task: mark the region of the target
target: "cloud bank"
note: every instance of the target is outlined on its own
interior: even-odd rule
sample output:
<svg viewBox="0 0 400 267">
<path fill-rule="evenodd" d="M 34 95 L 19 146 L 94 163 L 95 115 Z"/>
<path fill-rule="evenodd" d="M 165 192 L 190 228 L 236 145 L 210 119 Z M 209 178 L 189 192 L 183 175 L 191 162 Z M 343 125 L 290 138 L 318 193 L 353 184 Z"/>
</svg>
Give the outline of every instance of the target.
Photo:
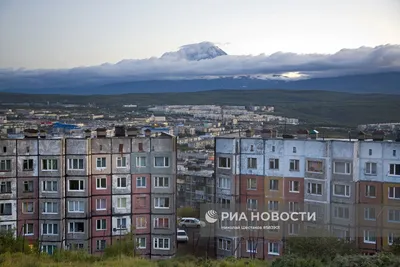
<svg viewBox="0 0 400 267">
<path fill-rule="evenodd" d="M 49 70 L 0 70 L 0 84 L 8 84 L 7 81 L 28 78 L 31 82 L 36 79 L 53 80 L 58 82 L 74 80 L 83 83 L 147 80 L 180 79 L 190 79 L 221 76 L 228 77 L 250 75 L 257 76 L 290 73 L 298 73 L 308 78 L 337 76 L 355 74 L 364 74 L 391 71 L 400 71 L 400 45 L 383 45 L 375 47 L 362 47 L 355 49 L 343 49 L 333 54 L 302 54 L 279 52 L 269 55 L 262 54 L 257 56 L 246 56 L 224 55 L 226 53 L 209 41 L 204 43 L 183 46 L 179 51 L 165 53 L 162 57 L 137 60 L 123 60 L 115 64 L 106 63 L 99 66 L 81 67 L 71 69 Z"/>
</svg>

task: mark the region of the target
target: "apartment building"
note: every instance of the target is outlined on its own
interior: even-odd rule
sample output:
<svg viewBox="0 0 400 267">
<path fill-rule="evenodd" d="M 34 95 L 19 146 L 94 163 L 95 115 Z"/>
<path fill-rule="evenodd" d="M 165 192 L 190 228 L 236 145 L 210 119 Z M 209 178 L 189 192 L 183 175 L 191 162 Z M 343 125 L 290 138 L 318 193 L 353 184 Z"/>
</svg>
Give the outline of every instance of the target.
<svg viewBox="0 0 400 267">
<path fill-rule="evenodd" d="M 296 136 L 277 137 L 270 130 L 264 130 L 261 137 L 251 137 L 249 130 L 245 138 L 232 138 L 216 137 L 215 145 L 216 201 L 222 207 L 226 205 L 235 211 L 281 211 L 290 212 L 301 211 L 316 212 L 316 221 L 300 223 L 286 222 L 270 222 L 266 224 L 278 226 L 280 230 L 246 231 L 216 229 L 217 257 L 230 256 L 269 259 L 279 256 L 284 252 L 285 238 L 319 230 L 328 232 L 333 236 L 356 240 L 360 249 L 368 254 L 387 249 L 396 237 L 400 237 L 400 140 L 393 141 L 376 138 L 368 141 L 364 138 L 345 140 L 333 140 L 321 139 L 311 135 L 306 131 L 299 131 Z"/>
<path fill-rule="evenodd" d="M 126 130 L 118 128 L 113 137 L 106 137 L 106 129 L 97 129 L 97 137 L 93 138 L 87 133 L 86 138 L 75 138 L 53 139 L 44 135 L 38 136 L 37 131 L 26 131 L 25 138 L 16 140 L 8 139 L 0 140 L 0 230 L 14 231 L 15 235 L 22 236 L 29 242 L 39 241 L 42 251 L 51 254 L 57 249 L 84 249 L 93 254 L 102 253 L 106 247 L 116 242 L 130 231 L 134 231 L 139 253 L 148 258 L 163 258 L 174 257 L 176 250 L 176 138 L 167 134 L 158 134 L 154 137 L 149 130 L 144 135 L 138 136 L 138 132 L 131 129 Z"/>
</svg>

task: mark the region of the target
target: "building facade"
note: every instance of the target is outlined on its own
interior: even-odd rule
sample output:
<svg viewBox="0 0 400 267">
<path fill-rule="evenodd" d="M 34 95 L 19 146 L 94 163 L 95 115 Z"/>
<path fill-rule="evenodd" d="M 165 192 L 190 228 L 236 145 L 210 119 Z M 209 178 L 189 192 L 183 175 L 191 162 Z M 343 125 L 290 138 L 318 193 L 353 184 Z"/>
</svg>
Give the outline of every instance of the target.
<svg viewBox="0 0 400 267">
<path fill-rule="evenodd" d="M 43 252 L 51 254 L 57 249 L 83 249 L 95 254 L 103 252 L 106 247 L 116 242 L 130 231 L 134 231 L 138 250 L 143 256 L 156 259 L 174 257 L 176 250 L 176 138 L 167 134 L 159 134 L 154 138 L 149 131 L 143 137 L 135 134 L 126 135 L 120 131 L 113 137 L 106 137 L 106 130 L 98 129 L 96 138 L 74 138 L 54 139 L 29 135 L 22 139 L 0 139 L 0 230 L 9 230 L 31 242 L 38 241 Z"/>
<path fill-rule="evenodd" d="M 309 137 L 307 133 L 299 133 L 296 138 L 279 138 L 268 135 L 261 137 L 231 138 L 216 137 L 215 144 L 216 201 L 221 208 L 228 205 L 231 210 L 238 211 L 296 212 L 300 211 L 315 212 L 317 220 L 298 223 L 290 222 L 259 222 L 260 225 L 276 225 L 275 230 L 252 231 L 216 230 L 217 257 L 236 256 L 234 257 L 271 259 L 283 254 L 286 237 L 295 236 L 320 231 L 333 236 L 354 240 L 365 253 L 373 253 L 387 249 L 400 234 L 400 142 L 377 140 L 329 140 Z"/>
</svg>

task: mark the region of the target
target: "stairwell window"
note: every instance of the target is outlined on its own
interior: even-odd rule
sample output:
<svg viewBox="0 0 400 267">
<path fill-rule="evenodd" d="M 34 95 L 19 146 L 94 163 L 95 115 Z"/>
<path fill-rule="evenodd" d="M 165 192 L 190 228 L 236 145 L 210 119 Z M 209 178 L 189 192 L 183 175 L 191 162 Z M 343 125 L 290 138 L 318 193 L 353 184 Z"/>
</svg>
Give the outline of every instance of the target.
<svg viewBox="0 0 400 267">
<path fill-rule="evenodd" d="M 25 214 L 30 214 L 34 213 L 34 203 L 32 202 L 23 202 L 22 205 L 22 213 Z"/>
<path fill-rule="evenodd" d="M 23 186 L 23 192 L 26 193 L 30 193 L 34 192 L 34 182 L 32 181 L 24 181 Z"/>
<path fill-rule="evenodd" d="M 137 177 L 136 180 L 136 187 L 139 188 L 146 188 L 146 177 Z"/>
<path fill-rule="evenodd" d="M 257 210 L 258 205 L 258 201 L 255 199 L 247 199 L 247 209 L 250 210 Z"/>
<path fill-rule="evenodd" d="M 247 165 L 248 169 L 257 169 L 257 158 L 248 158 L 247 161 Z"/>
<path fill-rule="evenodd" d="M 118 177 L 117 180 L 117 188 L 120 189 L 125 189 L 127 186 L 127 178 L 125 177 Z"/>
<path fill-rule="evenodd" d="M 84 160 L 82 159 L 68 159 L 68 170 L 84 170 Z"/>
<path fill-rule="evenodd" d="M 147 221 L 145 217 L 137 217 L 136 220 L 136 229 L 146 229 L 147 227 Z"/>
<path fill-rule="evenodd" d="M 144 237 L 138 237 L 140 238 L 136 238 L 136 242 L 138 250 L 139 249 L 146 249 L 146 238 Z"/>
<path fill-rule="evenodd" d="M 103 177 L 99 178 L 96 178 L 96 189 L 101 190 L 107 189 L 107 179 Z"/>
<path fill-rule="evenodd" d="M 373 185 L 366 185 L 365 192 L 365 196 L 369 198 L 376 198 L 376 187 Z"/>
<path fill-rule="evenodd" d="M 394 176 L 400 176 L 400 164 L 390 164 L 389 169 L 389 175 Z"/>
<path fill-rule="evenodd" d="M 96 169 L 101 170 L 101 169 L 105 169 L 107 165 L 106 162 L 106 157 L 100 157 L 102 158 L 97 158 L 96 161 Z"/>
<path fill-rule="evenodd" d="M 246 243 L 246 248 L 248 253 L 257 253 L 257 245 L 256 241 L 252 240 L 247 240 Z"/>
<path fill-rule="evenodd" d="M 350 175 L 351 173 L 351 163 L 347 162 L 334 162 L 334 172 L 335 174 Z"/>
<path fill-rule="evenodd" d="M 268 210 L 271 211 L 278 211 L 279 209 L 279 202 L 277 201 L 268 201 Z"/>
<path fill-rule="evenodd" d="M 364 218 L 365 220 L 374 221 L 376 220 L 376 212 L 375 208 L 371 207 L 366 207 L 368 208 L 364 208 Z"/>
<path fill-rule="evenodd" d="M 256 190 L 257 188 L 257 179 L 255 178 L 248 178 L 247 181 L 247 189 L 250 190 Z"/>
<path fill-rule="evenodd" d="M 96 220 L 96 229 L 97 231 L 106 230 L 107 228 L 107 223 L 106 219 L 100 219 Z"/>
<path fill-rule="evenodd" d="M 377 163 L 372 162 L 368 162 L 365 164 L 365 168 L 364 173 L 367 175 L 377 175 Z"/>
<path fill-rule="evenodd" d="M 56 159 L 43 159 L 42 162 L 42 171 L 57 171 L 58 169 L 58 160 Z"/>
<path fill-rule="evenodd" d="M 389 232 L 388 235 L 388 244 L 389 246 L 393 245 L 394 241 L 396 238 L 394 234 L 395 233 Z"/>
<path fill-rule="evenodd" d="M 119 198 L 117 198 L 117 208 L 120 209 L 125 209 L 127 206 L 127 198 L 123 197 Z"/>
<path fill-rule="evenodd" d="M 269 182 L 269 189 L 272 191 L 278 191 L 279 189 L 279 181 L 276 179 L 271 179 Z"/>
<path fill-rule="evenodd" d="M 0 160 L 0 172 L 7 172 L 11 171 L 11 160 L 7 159 L 8 160 Z"/>
<path fill-rule="evenodd" d="M 125 157 L 117 157 L 116 160 L 117 164 L 117 168 L 126 168 L 127 166 L 127 158 Z"/>
<path fill-rule="evenodd" d="M 219 157 L 218 160 L 218 168 L 225 169 L 230 169 L 231 167 L 231 159 L 227 157 Z"/>
<path fill-rule="evenodd" d="M 289 212 L 299 212 L 300 210 L 300 206 L 299 202 L 289 202 Z"/>
<path fill-rule="evenodd" d="M 154 167 L 165 168 L 170 166 L 170 162 L 169 157 L 154 157 Z"/>
<path fill-rule="evenodd" d="M 106 199 L 96 199 L 96 210 L 98 211 L 102 210 L 106 210 L 107 206 L 107 203 Z"/>
<path fill-rule="evenodd" d="M 289 192 L 292 193 L 299 193 L 300 184 L 299 181 L 289 181 Z"/>
<path fill-rule="evenodd" d="M 376 242 L 376 235 L 375 231 L 369 230 L 364 230 L 363 235 L 364 243 L 371 244 L 375 244 Z"/>
<path fill-rule="evenodd" d="M 96 250 L 99 251 L 104 251 L 106 247 L 106 240 L 96 240 Z"/>
<path fill-rule="evenodd" d="M 29 236 L 34 235 L 34 227 L 33 223 L 26 223 L 28 224 L 24 224 L 23 227 L 23 233 L 25 236 Z"/>
<path fill-rule="evenodd" d="M 292 224 L 288 224 L 288 234 L 292 236 L 298 235 L 299 234 L 299 230 L 300 228 L 299 224 L 293 223 Z"/>
<path fill-rule="evenodd" d="M 279 168 L 279 159 L 272 158 L 270 159 L 269 160 L 269 169 L 271 169 L 278 170 Z"/>
<path fill-rule="evenodd" d="M 116 229 L 118 229 L 122 230 L 127 229 L 127 219 L 125 218 L 118 218 L 116 224 L 117 222 Z"/>
<path fill-rule="evenodd" d="M 271 255 L 278 256 L 279 254 L 279 243 L 275 242 L 269 242 L 268 245 L 268 254 Z"/>
</svg>

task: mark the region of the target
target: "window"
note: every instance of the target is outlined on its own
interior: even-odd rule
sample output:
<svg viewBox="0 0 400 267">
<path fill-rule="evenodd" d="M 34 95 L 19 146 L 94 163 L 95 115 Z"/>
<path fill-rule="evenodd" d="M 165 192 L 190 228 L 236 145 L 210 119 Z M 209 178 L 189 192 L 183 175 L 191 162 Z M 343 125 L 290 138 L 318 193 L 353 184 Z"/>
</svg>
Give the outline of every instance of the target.
<svg viewBox="0 0 400 267">
<path fill-rule="evenodd" d="M 24 224 L 23 231 L 24 235 L 34 235 L 34 227 L 33 223 L 26 223 L 28 224 Z"/>
<path fill-rule="evenodd" d="M 376 198 L 376 187 L 373 185 L 366 185 L 365 194 L 366 197 L 371 198 Z"/>
<path fill-rule="evenodd" d="M 364 230 L 364 243 L 375 244 L 376 242 L 376 235 L 374 231 L 368 230 Z"/>
<path fill-rule="evenodd" d="M 82 243 L 71 243 L 67 245 L 67 248 L 70 250 L 83 250 L 84 248 L 84 244 Z"/>
<path fill-rule="evenodd" d="M 346 197 L 350 197 L 350 186 L 346 185 L 338 184 L 334 184 L 334 190 L 333 194 L 336 196 Z"/>
<path fill-rule="evenodd" d="M 275 242 L 269 242 L 268 245 L 268 254 L 271 255 L 279 255 L 279 243 Z"/>
<path fill-rule="evenodd" d="M 335 207 L 334 210 L 334 216 L 335 218 L 344 219 L 349 219 L 350 215 L 349 217 L 349 208 L 347 207 Z"/>
<path fill-rule="evenodd" d="M 221 178 L 221 176 L 218 180 L 219 184 L 218 182 L 218 187 L 224 189 L 230 189 L 231 187 L 231 180 L 228 178 Z"/>
<path fill-rule="evenodd" d="M 168 188 L 169 186 L 169 177 L 154 177 L 154 187 L 159 188 Z"/>
<path fill-rule="evenodd" d="M 247 199 L 247 209 L 250 210 L 256 210 L 257 208 L 258 201 L 255 199 Z"/>
<path fill-rule="evenodd" d="M 393 150 L 393 153 L 392 153 L 395 158 L 396 155 L 396 150 Z"/>
<path fill-rule="evenodd" d="M 33 159 L 25 159 L 27 160 L 23 160 L 23 171 L 32 171 L 33 169 Z"/>
<path fill-rule="evenodd" d="M 26 148 L 26 153 L 30 153 L 30 147 L 28 145 Z"/>
<path fill-rule="evenodd" d="M 365 174 L 370 175 L 377 175 L 377 163 L 369 162 L 368 161 L 365 165 Z"/>
<path fill-rule="evenodd" d="M 154 228 L 169 228 L 169 218 L 155 218 L 154 221 Z"/>
<path fill-rule="evenodd" d="M 247 240 L 246 242 L 246 246 L 247 252 L 252 253 L 257 253 L 257 245 L 255 241 L 253 240 Z"/>
<path fill-rule="evenodd" d="M 138 143 L 138 151 L 144 151 L 143 148 L 143 143 Z"/>
<path fill-rule="evenodd" d="M 257 179 L 255 178 L 248 178 L 247 181 L 247 189 L 250 190 L 256 190 L 257 188 Z"/>
<path fill-rule="evenodd" d="M 84 205 L 84 201 L 68 201 L 68 212 L 75 213 L 84 213 L 85 209 Z"/>
<path fill-rule="evenodd" d="M 0 215 L 12 215 L 12 204 L 10 203 L 0 203 Z"/>
<path fill-rule="evenodd" d="M 388 234 L 388 245 L 393 245 L 394 240 L 396 239 L 395 235 L 391 232 L 389 233 Z"/>
<path fill-rule="evenodd" d="M 334 228 L 333 231 L 333 235 L 338 238 L 343 239 L 351 240 L 350 239 L 350 234 L 348 230 L 346 230 Z"/>
<path fill-rule="evenodd" d="M 308 183 L 308 194 L 315 195 L 322 195 L 322 184 L 314 183 Z"/>
<path fill-rule="evenodd" d="M 269 189 L 274 191 L 278 191 L 279 189 L 279 184 L 278 180 L 274 179 L 271 179 L 269 182 Z"/>
<path fill-rule="evenodd" d="M 11 181 L 2 181 L 4 182 L 0 182 L 0 194 L 7 194 L 12 192 L 11 183 Z"/>
<path fill-rule="evenodd" d="M 0 225 L 0 232 L 5 232 L 12 231 L 14 227 L 13 228 L 13 224 L 4 224 Z"/>
<path fill-rule="evenodd" d="M 337 174 L 341 174 L 350 175 L 351 173 L 351 163 L 347 162 L 334 162 L 334 173 Z"/>
<path fill-rule="evenodd" d="M 120 229 L 127 229 L 127 219 L 125 218 L 118 218 L 117 221 L 117 227 L 115 228 Z"/>
<path fill-rule="evenodd" d="M 158 197 L 154 198 L 154 207 L 157 208 L 168 208 L 170 207 L 170 203 L 168 202 L 170 202 L 168 197 Z"/>
<path fill-rule="evenodd" d="M 50 255 L 54 255 L 52 254 L 55 253 L 57 249 L 57 246 L 55 245 L 43 245 L 41 251 Z"/>
<path fill-rule="evenodd" d="M 400 164 L 390 164 L 389 173 L 389 175 L 398 176 L 400 176 Z"/>
<path fill-rule="evenodd" d="M 127 181 L 126 177 L 118 177 L 117 180 L 117 188 L 121 188 L 120 189 L 128 187 L 127 186 Z"/>
<path fill-rule="evenodd" d="M 297 151 L 296 147 L 293 147 L 292 151 L 294 152 L 292 153 L 297 153 Z"/>
<path fill-rule="evenodd" d="M 106 230 L 107 228 L 107 224 L 106 219 L 97 219 L 96 222 L 96 229 L 97 231 L 102 230 Z"/>
<path fill-rule="evenodd" d="M 299 193 L 299 188 L 300 186 L 299 181 L 289 181 L 289 192 L 294 193 Z"/>
<path fill-rule="evenodd" d="M 126 157 L 117 157 L 116 162 L 117 160 L 117 168 L 123 168 L 127 167 L 127 162 Z"/>
<path fill-rule="evenodd" d="M 7 151 L 7 147 L 5 145 L 3 148 L 3 153 L 6 153 Z"/>
<path fill-rule="evenodd" d="M 56 159 L 43 159 L 42 162 L 42 170 L 45 171 L 54 171 L 58 170 L 58 160 Z"/>
<path fill-rule="evenodd" d="M 85 232 L 84 227 L 84 222 L 69 222 L 69 226 L 68 231 L 70 233 L 83 233 Z"/>
<path fill-rule="evenodd" d="M 125 197 L 120 197 L 122 198 L 117 198 L 117 208 L 120 209 L 125 209 L 127 206 L 127 198 Z"/>
<path fill-rule="evenodd" d="M 11 160 L 0 160 L 0 172 L 7 172 L 11 171 Z"/>
<path fill-rule="evenodd" d="M 106 246 L 106 240 L 96 240 L 96 249 L 97 251 L 101 251 L 105 250 Z"/>
<path fill-rule="evenodd" d="M 136 167 L 140 168 L 145 167 L 146 167 L 146 157 L 142 156 L 138 157 L 136 157 Z"/>
<path fill-rule="evenodd" d="M 299 169 L 300 161 L 295 159 L 291 159 L 290 162 L 289 167 L 289 171 L 299 171 Z"/>
<path fill-rule="evenodd" d="M 58 182 L 56 181 L 42 181 L 42 191 L 45 192 L 52 192 L 54 193 L 58 191 Z"/>
<path fill-rule="evenodd" d="M 289 212 L 298 212 L 300 211 L 300 207 L 299 202 L 289 202 Z"/>
<path fill-rule="evenodd" d="M 392 209 L 388 210 L 388 221 L 393 222 L 399 223 L 400 221 L 400 210 L 390 210 Z"/>
<path fill-rule="evenodd" d="M 145 217 L 137 217 L 136 220 L 136 229 L 143 229 L 147 228 L 147 221 Z"/>
<path fill-rule="evenodd" d="M 98 169 L 102 169 L 106 168 L 106 157 L 100 157 L 102 158 L 97 158 L 96 161 L 96 168 Z"/>
<path fill-rule="evenodd" d="M 366 207 L 368 208 L 364 208 L 364 219 L 367 220 L 376 220 L 376 213 L 375 208 L 371 207 Z"/>
<path fill-rule="evenodd" d="M 29 193 L 34 191 L 34 185 L 33 181 L 24 181 L 23 186 L 23 192 L 25 193 Z"/>
<path fill-rule="evenodd" d="M 218 249 L 222 250 L 231 251 L 232 247 L 231 242 L 231 240 L 228 240 L 220 238 L 218 241 Z"/>
<path fill-rule="evenodd" d="M 275 152 L 275 146 L 272 146 L 272 147 L 271 151 L 274 152 Z"/>
<path fill-rule="evenodd" d="M 388 194 L 388 198 L 391 199 L 400 199 L 400 187 L 389 187 L 388 190 L 389 191 Z"/>
<path fill-rule="evenodd" d="M 22 205 L 22 213 L 26 214 L 30 214 L 34 212 L 34 203 L 32 202 L 23 202 Z"/>
<path fill-rule="evenodd" d="M 154 160 L 154 166 L 157 167 L 168 167 L 170 166 L 169 159 L 168 157 L 155 157 Z"/>
<path fill-rule="evenodd" d="M 307 172 L 319 173 L 323 173 L 323 162 L 321 161 L 314 161 L 311 160 L 307 161 Z"/>
<path fill-rule="evenodd" d="M 106 199 L 96 199 L 96 210 L 106 210 Z"/>
<path fill-rule="evenodd" d="M 139 237 L 141 238 L 136 238 L 136 245 L 138 249 L 146 249 L 146 238 L 144 237 Z"/>
<path fill-rule="evenodd" d="M 257 158 L 248 158 L 247 161 L 247 165 L 248 169 L 257 169 Z"/>
<path fill-rule="evenodd" d="M 45 235 L 58 235 L 59 231 L 59 229 L 58 224 L 54 223 L 48 223 L 50 224 L 45 223 L 43 224 L 42 225 L 42 234 Z"/>
<path fill-rule="evenodd" d="M 369 154 L 371 157 L 372 153 L 372 149 L 369 149 Z"/>
<path fill-rule="evenodd" d="M 299 233 L 299 224 L 288 224 L 288 234 L 291 235 L 298 235 Z"/>
<path fill-rule="evenodd" d="M 96 189 L 101 189 L 99 190 L 107 189 L 107 179 L 104 177 L 100 178 L 96 178 Z"/>
<path fill-rule="evenodd" d="M 279 159 L 269 159 L 269 169 L 274 169 L 278 170 L 279 168 Z"/>
<path fill-rule="evenodd" d="M 68 159 L 68 169 L 71 170 L 84 170 L 84 160 L 82 159 Z"/>
<path fill-rule="evenodd" d="M 254 150 L 254 145 L 251 145 L 250 147 L 250 151 L 253 152 Z"/>
<path fill-rule="evenodd" d="M 153 245 L 154 249 L 167 250 L 171 249 L 170 248 L 170 239 L 168 238 L 154 238 L 153 241 Z"/>
<path fill-rule="evenodd" d="M 230 169 L 231 167 L 231 159 L 227 157 L 219 157 L 218 160 L 218 168 Z"/>
<path fill-rule="evenodd" d="M 230 207 L 230 199 L 218 198 L 218 202 L 216 203 L 220 203 L 222 208 L 229 209 Z"/>
<path fill-rule="evenodd" d="M 268 210 L 271 211 L 278 211 L 279 209 L 279 202 L 277 201 L 268 201 Z"/>
<path fill-rule="evenodd" d="M 84 191 L 84 180 L 69 180 L 69 191 Z"/>
<path fill-rule="evenodd" d="M 146 177 L 137 177 L 136 180 L 136 187 L 139 188 L 146 188 Z"/>
<path fill-rule="evenodd" d="M 43 213 L 56 214 L 58 213 L 58 203 L 56 202 L 44 202 L 43 205 Z"/>
<path fill-rule="evenodd" d="M 119 144 L 119 150 L 118 148 L 119 153 L 123 153 L 123 152 L 124 148 L 123 150 L 124 145 L 123 144 Z"/>
</svg>

